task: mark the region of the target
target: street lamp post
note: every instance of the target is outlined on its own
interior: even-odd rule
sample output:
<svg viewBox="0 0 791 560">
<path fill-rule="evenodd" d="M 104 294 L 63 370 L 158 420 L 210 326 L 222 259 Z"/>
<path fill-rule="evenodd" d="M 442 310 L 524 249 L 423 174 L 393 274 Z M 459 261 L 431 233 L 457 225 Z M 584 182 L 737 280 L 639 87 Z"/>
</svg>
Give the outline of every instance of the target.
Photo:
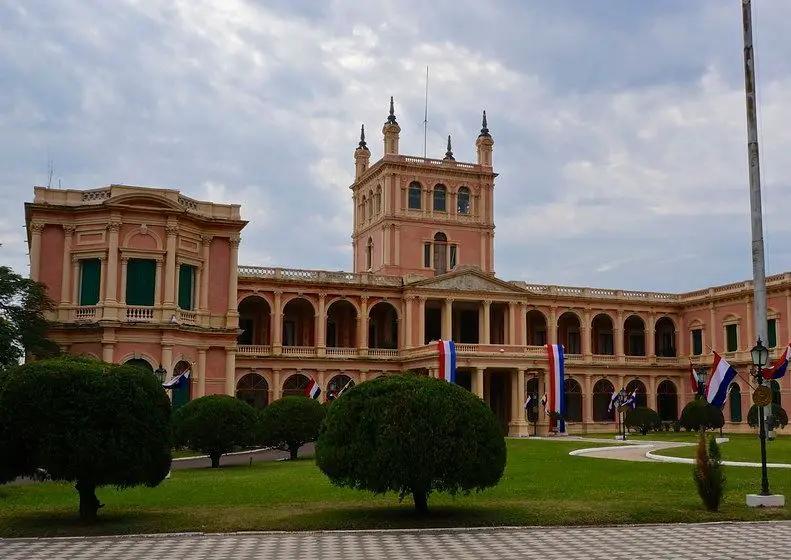
<svg viewBox="0 0 791 560">
<path fill-rule="evenodd" d="M 530 393 L 530 407 L 531 415 L 530 419 L 533 424 L 534 428 L 534 436 L 537 436 L 538 410 L 538 397 L 537 393 Z"/>
<path fill-rule="evenodd" d="M 697 392 L 696 399 L 705 398 L 705 390 L 706 372 L 705 367 L 701 366 L 695 369 L 695 373 L 697 385 Z"/>
<path fill-rule="evenodd" d="M 625 419 L 625 412 L 626 408 L 624 404 L 626 400 L 626 392 L 623 388 L 619 391 L 618 398 L 618 409 L 620 416 L 620 420 L 622 431 L 622 440 L 625 441 L 626 440 Z"/>
<path fill-rule="evenodd" d="M 756 346 L 751 349 L 751 355 L 753 367 L 753 371 L 758 387 L 754 393 L 753 398 L 758 407 L 759 425 L 759 434 L 761 454 L 761 496 L 770 496 L 768 479 L 766 453 L 766 433 L 765 420 L 763 411 L 760 407 L 765 406 L 768 393 L 769 402 L 771 402 L 771 391 L 763 383 L 763 367 L 768 363 L 769 350 L 763 345 L 760 337 L 758 337 Z"/>
</svg>

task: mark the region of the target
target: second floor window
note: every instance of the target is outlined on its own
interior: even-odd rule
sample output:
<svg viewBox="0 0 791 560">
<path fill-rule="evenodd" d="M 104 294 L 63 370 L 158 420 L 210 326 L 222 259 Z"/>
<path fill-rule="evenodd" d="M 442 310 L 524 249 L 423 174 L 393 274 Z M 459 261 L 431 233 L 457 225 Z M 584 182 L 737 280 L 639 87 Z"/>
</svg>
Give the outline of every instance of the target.
<svg viewBox="0 0 791 560">
<path fill-rule="evenodd" d="M 729 324 L 725 326 L 726 332 L 726 352 L 734 352 L 738 350 L 738 324 Z"/>
<path fill-rule="evenodd" d="M 457 213 L 460 214 L 466 215 L 470 213 L 470 190 L 466 187 L 460 187 L 457 194 Z"/>
<path fill-rule="evenodd" d="M 692 354 L 696 356 L 702 355 L 703 351 L 703 344 L 702 329 L 695 329 L 691 331 L 692 337 Z"/>
<path fill-rule="evenodd" d="M 133 258 L 128 261 L 127 267 L 126 290 L 126 304 L 134 306 L 153 306 L 155 297 L 156 269 L 156 261 L 152 259 L 135 259 Z"/>
<path fill-rule="evenodd" d="M 433 198 L 433 211 L 443 212 L 447 211 L 446 200 L 447 191 L 445 185 L 437 185 L 434 187 Z"/>
<path fill-rule="evenodd" d="M 195 267 L 187 264 L 181 264 L 179 267 L 178 290 L 178 307 L 183 310 L 193 310 L 195 307 L 194 297 L 195 291 Z"/>
<path fill-rule="evenodd" d="M 775 348 L 777 345 L 777 336 L 776 319 L 769 319 L 767 322 L 767 348 Z"/>
<path fill-rule="evenodd" d="M 443 274 L 448 271 L 447 254 L 447 236 L 441 232 L 437 232 L 434 237 L 434 270 L 436 274 Z"/>
<path fill-rule="evenodd" d="M 99 259 L 84 259 L 80 261 L 80 275 L 79 306 L 93 306 L 98 304 L 100 297 L 100 288 L 101 264 Z"/>
<path fill-rule="evenodd" d="M 373 247 L 373 243 L 372 238 L 369 238 L 367 243 L 366 250 L 366 270 L 371 270 L 372 268 Z"/>
<path fill-rule="evenodd" d="M 408 196 L 408 208 L 420 210 L 422 207 L 422 188 L 420 184 L 416 182 L 412 182 L 409 187 Z"/>
</svg>

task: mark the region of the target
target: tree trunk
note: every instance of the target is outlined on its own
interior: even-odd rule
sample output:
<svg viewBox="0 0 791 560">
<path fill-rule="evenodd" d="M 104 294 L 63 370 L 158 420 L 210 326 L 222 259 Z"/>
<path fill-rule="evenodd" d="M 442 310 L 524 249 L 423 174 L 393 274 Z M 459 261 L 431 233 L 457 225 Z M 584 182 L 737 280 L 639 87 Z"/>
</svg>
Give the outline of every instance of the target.
<svg viewBox="0 0 791 560">
<path fill-rule="evenodd" d="M 79 512 L 80 519 L 87 522 L 92 522 L 96 519 L 98 509 L 105 505 L 100 503 L 95 493 L 96 485 L 82 480 L 78 480 L 75 487 L 79 494 L 80 501 Z"/>
<path fill-rule="evenodd" d="M 289 445 L 290 460 L 296 460 L 298 457 L 298 451 L 300 446 L 298 445 Z"/>
<path fill-rule="evenodd" d="M 220 464 L 220 459 L 222 454 L 218 453 L 213 453 L 209 455 L 211 462 L 211 468 L 219 468 Z"/>
<path fill-rule="evenodd" d="M 422 515 L 427 514 L 428 510 L 427 501 L 427 492 L 418 490 L 414 490 L 412 491 L 415 507 L 417 513 Z"/>
</svg>

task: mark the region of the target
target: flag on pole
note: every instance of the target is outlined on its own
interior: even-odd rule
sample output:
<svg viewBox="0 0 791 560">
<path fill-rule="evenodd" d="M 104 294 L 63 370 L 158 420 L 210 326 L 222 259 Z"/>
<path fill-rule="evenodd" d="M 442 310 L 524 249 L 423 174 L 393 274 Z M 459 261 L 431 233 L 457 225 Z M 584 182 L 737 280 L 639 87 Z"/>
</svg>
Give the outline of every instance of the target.
<svg viewBox="0 0 791 560">
<path fill-rule="evenodd" d="M 613 391 L 609 402 L 608 411 L 612 411 L 613 410 L 618 406 L 619 392 L 615 391 Z"/>
<path fill-rule="evenodd" d="M 190 374 L 190 370 L 188 369 L 179 375 L 174 377 L 170 380 L 162 384 L 163 388 L 173 389 L 181 387 L 189 382 Z"/>
<path fill-rule="evenodd" d="M 693 364 L 690 364 L 689 372 L 690 376 L 690 380 L 693 393 L 697 393 L 698 389 L 698 385 L 696 373 L 695 368 Z"/>
<path fill-rule="evenodd" d="M 548 405 L 549 411 L 557 413 L 560 417 L 557 427 L 559 433 L 565 433 L 565 422 L 563 419 L 565 415 L 565 387 L 564 354 L 562 345 L 558 344 L 546 344 L 549 363 L 549 401 Z"/>
<path fill-rule="evenodd" d="M 455 383 L 456 379 L 456 354 L 455 343 L 451 340 L 439 340 L 438 343 L 439 367 L 439 378 L 452 383 Z"/>
<path fill-rule="evenodd" d="M 636 389 L 635 389 L 632 394 L 627 397 L 623 404 L 628 406 L 632 409 L 636 409 Z"/>
<path fill-rule="evenodd" d="M 524 403 L 524 409 L 527 410 L 528 410 L 528 408 L 533 399 L 532 395 L 530 394 L 528 394 L 526 399 Z"/>
<path fill-rule="evenodd" d="M 791 342 L 789 344 L 775 363 L 771 366 L 763 369 L 763 376 L 765 380 L 779 379 L 785 376 L 791 357 Z"/>
<path fill-rule="evenodd" d="M 305 396 L 313 399 L 317 399 L 321 393 L 321 389 L 314 379 L 310 379 L 310 380 L 306 387 L 305 392 Z"/>
<path fill-rule="evenodd" d="M 724 359 L 714 351 L 714 360 L 712 366 L 712 372 L 706 396 L 708 402 L 714 406 L 721 408 L 724 406 L 731 381 L 736 377 L 737 371 Z"/>
<path fill-rule="evenodd" d="M 549 411 L 548 408 L 548 398 L 546 393 L 545 393 L 540 400 L 540 404 L 544 410 L 544 411 L 547 415 Z"/>
</svg>

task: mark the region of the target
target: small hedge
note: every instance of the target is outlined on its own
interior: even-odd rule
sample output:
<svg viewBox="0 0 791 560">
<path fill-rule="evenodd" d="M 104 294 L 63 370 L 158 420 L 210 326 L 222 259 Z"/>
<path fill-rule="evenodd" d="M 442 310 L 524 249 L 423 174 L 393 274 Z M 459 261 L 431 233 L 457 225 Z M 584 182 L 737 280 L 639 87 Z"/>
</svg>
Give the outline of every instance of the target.
<svg viewBox="0 0 791 560">
<path fill-rule="evenodd" d="M 320 427 L 328 407 L 313 399 L 300 396 L 286 396 L 272 403 L 260 412 L 259 442 L 263 445 L 272 447 L 289 452 L 291 461 L 297 459 L 299 448 L 306 443 L 314 441 L 318 438 Z"/>
</svg>

